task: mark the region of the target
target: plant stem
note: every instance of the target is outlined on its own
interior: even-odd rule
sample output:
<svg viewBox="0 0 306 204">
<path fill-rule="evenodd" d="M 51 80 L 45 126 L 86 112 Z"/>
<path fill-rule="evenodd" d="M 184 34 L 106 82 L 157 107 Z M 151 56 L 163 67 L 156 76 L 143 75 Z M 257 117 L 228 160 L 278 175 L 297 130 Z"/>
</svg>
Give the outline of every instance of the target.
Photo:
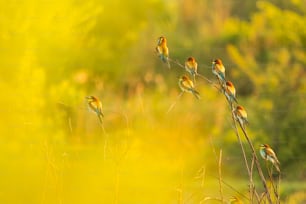
<svg viewBox="0 0 306 204">
<path fill-rule="evenodd" d="M 240 122 L 239 124 L 241 129 L 244 134 L 247 141 L 251 149 L 253 155 L 257 170 L 263 184 L 267 197 L 269 203 L 272 204 L 272 202 L 268 187 L 267 186 L 266 180 L 264 176 L 257 156 L 253 145 L 251 141 L 248 136 L 248 135 L 243 126 Z"/>
<path fill-rule="evenodd" d="M 249 185 L 250 198 L 250 202 L 253 203 L 253 194 L 258 195 L 254 186 L 252 170 L 250 168 L 247 159 L 244 147 L 242 143 L 241 138 L 239 134 L 237 126 L 235 122 L 235 118 L 233 110 L 233 106 L 232 103 L 230 103 L 232 115 L 232 118 L 234 126 L 235 133 L 239 142 L 243 156 L 245 164 L 248 174 L 250 180 L 248 181 L 250 182 Z M 257 201 L 259 201 L 259 197 L 257 195 Z"/>
<path fill-rule="evenodd" d="M 221 167 L 222 161 L 222 150 L 221 148 L 219 155 L 218 167 L 219 177 L 219 185 L 220 197 L 222 204 L 224 201 L 223 197 L 222 184 L 222 171 Z"/>
</svg>

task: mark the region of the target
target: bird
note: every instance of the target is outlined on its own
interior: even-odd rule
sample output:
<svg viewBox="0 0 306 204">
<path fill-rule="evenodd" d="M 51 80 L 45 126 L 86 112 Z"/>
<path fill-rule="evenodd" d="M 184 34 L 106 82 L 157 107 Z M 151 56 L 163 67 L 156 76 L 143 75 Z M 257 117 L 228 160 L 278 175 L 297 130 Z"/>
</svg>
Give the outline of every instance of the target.
<svg viewBox="0 0 306 204">
<path fill-rule="evenodd" d="M 225 82 L 225 68 L 221 60 L 222 59 L 215 59 L 212 63 L 212 72 L 218 79 L 221 85 L 223 85 Z"/>
<path fill-rule="evenodd" d="M 237 104 L 238 102 L 236 98 L 236 90 L 232 82 L 230 81 L 226 81 L 224 88 L 224 93 L 228 101 L 229 101 L 231 104 L 234 100 Z"/>
<path fill-rule="evenodd" d="M 180 76 L 179 82 L 178 84 L 180 88 L 182 91 L 183 92 L 189 92 L 193 94 L 197 99 L 201 99 L 200 98 L 199 92 L 194 89 L 194 85 L 192 81 L 192 80 L 189 79 L 188 76 L 184 75 L 181 78 Z"/>
<path fill-rule="evenodd" d="M 102 124 L 103 121 L 102 120 L 104 116 L 104 114 L 102 112 L 102 104 L 101 102 L 97 97 L 93 96 L 87 96 L 86 98 L 88 105 L 89 109 L 97 114 L 98 117 L 101 124 Z"/>
<path fill-rule="evenodd" d="M 242 126 L 244 127 L 244 125 L 249 123 L 247 119 L 247 113 L 245 109 L 240 105 L 237 105 L 235 109 L 234 110 L 234 114 L 236 119 L 241 125 Z"/>
<path fill-rule="evenodd" d="M 260 149 L 259 151 L 261 156 L 264 160 L 269 161 L 273 164 L 278 172 L 280 172 L 280 168 L 279 167 L 280 163 L 275 153 L 271 147 L 267 144 L 262 144 L 260 145 Z"/>
<path fill-rule="evenodd" d="M 158 38 L 158 40 L 156 48 L 156 52 L 157 52 L 160 59 L 165 63 L 167 63 L 169 69 L 170 68 L 171 68 L 169 61 L 169 50 L 167 46 L 167 39 L 163 36 L 162 36 Z"/>
<path fill-rule="evenodd" d="M 185 70 L 193 77 L 193 81 L 195 84 L 195 77 L 197 74 L 197 69 L 198 65 L 194 57 L 190 57 L 186 60 L 185 65 Z"/>
</svg>

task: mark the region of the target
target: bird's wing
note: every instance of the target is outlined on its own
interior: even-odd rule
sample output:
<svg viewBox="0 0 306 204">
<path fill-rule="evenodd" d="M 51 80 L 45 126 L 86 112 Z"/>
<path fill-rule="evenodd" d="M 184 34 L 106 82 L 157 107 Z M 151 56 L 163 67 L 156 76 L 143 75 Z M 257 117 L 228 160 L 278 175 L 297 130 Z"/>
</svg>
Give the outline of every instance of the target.
<svg viewBox="0 0 306 204">
<path fill-rule="evenodd" d="M 156 46 L 156 51 L 159 55 L 160 53 L 161 55 L 162 51 L 160 46 Z"/>
<path fill-rule="evenodd" d="M 169 52 L 168 47 L 165 45 L 163 46 L 162 47 L 162 52 L 167 58 L 169 54 Z"/>
<path fill-rule="evenodd" d="M 102 104 L 100 103 L 98 108 L 99 112 L 99 113 L 103 118 L 104 116 L 104 115 L 102 111 Z"/>
<path fill-rule="evenodd" d="M 193 82 L 190 80 L 186 80 L 182 82 L 182 84 L 186 89 L 193 90 Z"/>
<path fill-rule="evenodd" d="M 92 102 L 91 102 L 88 104 L 90 108 L 94 111 L 98 110 L 97 109 L 97 107 L 96 103 Z"/>
<path fill-rule="evenodd" d="M 270 148 L 265 148 L 266 152 L 269 156 L 275 157 L 275 155 L 274 151 Z"/>
</svg>

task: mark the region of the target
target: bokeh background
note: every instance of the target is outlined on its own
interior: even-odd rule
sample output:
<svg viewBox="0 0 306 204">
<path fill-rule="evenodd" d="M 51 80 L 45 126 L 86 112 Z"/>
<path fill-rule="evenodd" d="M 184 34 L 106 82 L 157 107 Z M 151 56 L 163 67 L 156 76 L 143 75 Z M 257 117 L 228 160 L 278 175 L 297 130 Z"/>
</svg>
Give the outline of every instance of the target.
<svg viewBox="0 0 306 204">
<path fill-rule="evenodd" d="M 100 0 L 81 1 L 77 0 L 0 0 L 0 113 L 0 203 L 39 203 L 43 204 L 66 203 L 200 203 L 205 197 L 219 197 L 217 154 L 222 149 L 222 176 L 228 185 L 223 185 L 225 199 L 235 195 L 248 202 L 241 194 L 247 195 L 248 176 L 244 165 L 240 148 L 233 130 L 230 111 L 224 96 L 211 85 L 198 78 L 197 88 L 201 94 L 201 100 L 196 100 L 190 93 L 176 99 L 180 92 L 176 80 L 185 71 L 173 63 L 171 71 L 158 58 L 155 51 L 158 36 L 167 36 L 171 58 L 182 63 L 190 56 L 194 56 L 199 64 L 199 73 L 210 79 L 215 80 L 211 72 L 211 60 L 220 57 L 226 66 L 227 78 L 234 82 L 239 102 L 247 109 L 250 123 L 247 130 L 256 148 L 262 143 L 269 143 L 274 149 L 281 163 L 282 175 L 280 191 L 283 203 L 305 203 L 306 157 L 305 127 L 306 65 L 306 0 L 241 1 L 237 0 L 144 0 L 140 1 Z M 105 118 L 102 129 L 95 114 L 88 111 L 84 98 L 88 95 L 96 95 L 102 100 Z M 261 184 L 255 172 L 255 181 L 261 190 Z M 260 161 L 266 174 L 265 163 Z M 173 109 L 167 112 L 175 102 Z"/>
</svg>

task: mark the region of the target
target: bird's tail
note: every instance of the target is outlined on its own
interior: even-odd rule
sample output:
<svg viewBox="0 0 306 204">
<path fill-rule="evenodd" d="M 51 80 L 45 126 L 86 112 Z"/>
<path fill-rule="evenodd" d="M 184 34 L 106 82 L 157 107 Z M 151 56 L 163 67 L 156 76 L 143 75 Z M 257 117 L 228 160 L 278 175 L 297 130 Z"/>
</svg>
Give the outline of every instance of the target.
<svg viewBox="0 0 306 204">
<path fill-rule="evenodd" d="M 247 124 L 248 125 L 249 124 L 248 120 L 244 118 L 238 117 L 240 116 L 235 115 L 236 120 L 238 121 L 241 126 L 241 127 L 245 128 Z"/>
<path fill-rule="evenodd" d="M 161 55 L 160 54 L 160 59 L 165 63 L 166 63 L 169 69 L 171 68 L 170 64 L 169 59 L 167 56 Z"/>
<path fill-rule="evenodd" d="M 166 58 L 165 58 L 162 60 L 166 63 L 167 63 L 168 68 L 170 69 L 171 67 L 169 60 Z"/>
<path fill-rule="evenodd" d="M 232 96 L 234 97 L 232 97 L 234 101 L 238 104 L 238 99 L 237 101 L 236 97 Z"/>
<path fill-rule="evenodd" d="M 221 87 L 221 89 L 225 90 L 226 83 L 225 78 L 224 78 L 219 75 L 218 74 L 217 78 Z"/>
<path fill-rule="evenodd" d="M 276 162 L 273 163 L 277 171 L 280 172 L 279 164 Z"/>
<path fill-rule="evenodd" d="M 198 99 L 200 99 L 201 98 L 199 92 L 195 90 L 192 90 L 193 95 Z"/>
<path fill-rule="evenodd" d="M 98 114 L 99 121 L 102 125 L 103 121 L 103 116 L 104 116 L 101 112 L 100 114 Z"/>
<path fill-rule="evenodd" d="M 222 73 L 221 73 L 217 76 L 220 76 L 220 80 L 224 83 L 226 82 L 225 77 L 226 76 Z"/>
<path fill-rule="evenodd" d="M 244 120 L 244 124 L 249 125 L 249 121 L 248 120 L 244 118 L 243 122 Z"/>
<path fill-rule="evenodd" d="M 192 73 L 193 77 L 193 83 L 196 84 L 196 73 Z"/>
</svg>

